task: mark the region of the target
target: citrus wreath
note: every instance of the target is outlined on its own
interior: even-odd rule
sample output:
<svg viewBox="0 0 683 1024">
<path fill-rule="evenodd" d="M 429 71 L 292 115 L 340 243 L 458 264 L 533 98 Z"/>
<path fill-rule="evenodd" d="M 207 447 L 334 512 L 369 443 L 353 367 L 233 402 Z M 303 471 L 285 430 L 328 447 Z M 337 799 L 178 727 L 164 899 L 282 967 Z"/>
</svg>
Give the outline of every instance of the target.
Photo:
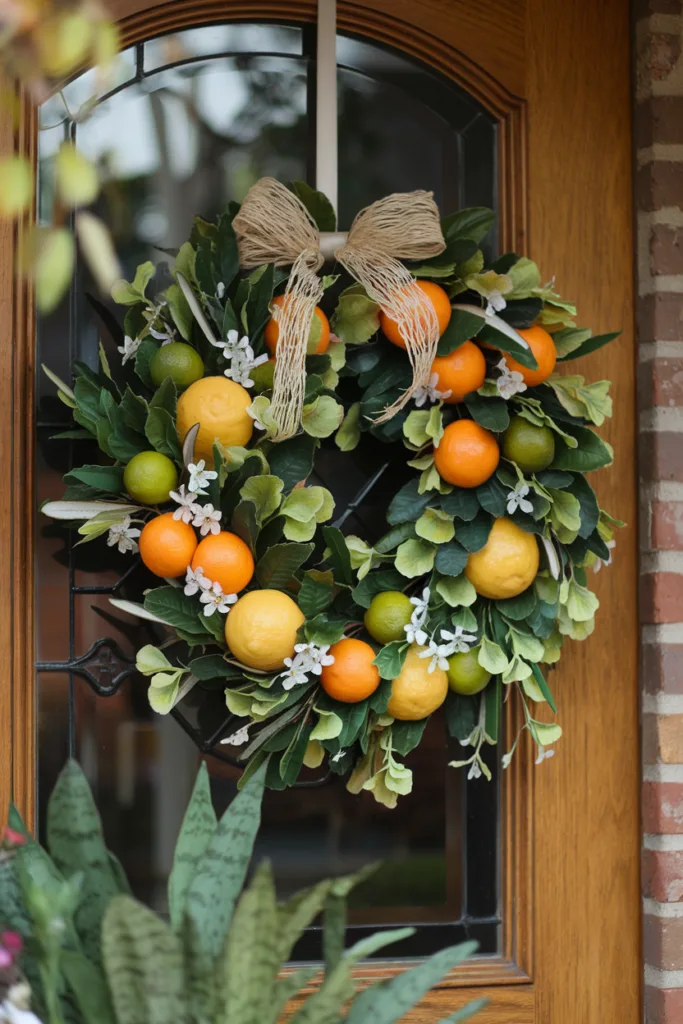
<svg viewBox="0 0 683 1024">
<path fill-rule="evenodd" d="M 389 807 L 412 788 L 412 774 L 400 759 L 420 743 L 428 717 L 443 705 L 449 731 L 467 750 L 455 766 L 469 766 L 468 777 L 491 776 L 482 751 L 497 740 L 501 704 L 514 690 L 523 707 L 523 726 L 502 763 L 506 768 L 522 733 L 529 732 L 543 761 L 562 728 L 534 716 L 536 704 L 556 705 L 543 667 L 557 663 L 565 636 L 581 641 L 593 631 L 598 601 L 587 585 L 587 573 L 610 561 L 616 520 L 602 510 L 585 474 L 612 462 L 612 449 L 592 430 L 611 414 L 609 383 L 554 373 L 556 361 L 575 360 L 616 338 L 575 326 L 575 307 L 561 298 L 531 260 L 511 253 L 489 260 L 480 246 L 495 222 L 492 211 L 466 208 L 436 222 L 437 245 L 410 248 L 411 260 L 384 259 L 413 306 L 400 310 L 386 290 L 347 256 L 321 278 L 317 231 L 334 231 L 334 213 L 325 196 L 296 181 L 276 194 L 306 219 L 307 234 L 283 266 L 245 254 L 252 224 L 236 203 L 213 224 L 197 217 L 190 239 L 176 252 L 171 284 L 152 294 L 155 266 L 149 261 L 113 289 L 113 299 L 127 308 L 116 366 L 101 351 L 98 371 L 76 363 L 73 389 L 46 369 L 79 428 L 68 435 L 94 439 L 108 461 L 71 469 L 63 499 L 42 506 L 47 515 L 69 521 L 86 542 L 101 537 L 122 552 L 138 553 L 154 580 L 140 603 L 111 599 L 117 608 L 151 621 L 163 638 L 137 651 L 137 669 L 150 678 L 149 701 L 156 713 L 167 714 L 195 687 L 222 687 L 235 724 L 223 740 L 245 763 L 247 776 L 268 758 L 267 785 L 276 789 L 294 784 L 304 767 L 327 766 Z M 346 532 L 350 509 L 335 522 L 335 498 L 315 477 L 319 448 L 345 453 L 385 445 L 396 492 L 383 495 L 385 525 L 377 537 Z M 294 428 L 286 431 L 275 412 L 278 399 L 291 404 L 300 389 Z M 264 238 L 279 226 L 272 215 L 263 219 Z M 436 350 L 420 350 L 431 331 Z"/>
</svg>

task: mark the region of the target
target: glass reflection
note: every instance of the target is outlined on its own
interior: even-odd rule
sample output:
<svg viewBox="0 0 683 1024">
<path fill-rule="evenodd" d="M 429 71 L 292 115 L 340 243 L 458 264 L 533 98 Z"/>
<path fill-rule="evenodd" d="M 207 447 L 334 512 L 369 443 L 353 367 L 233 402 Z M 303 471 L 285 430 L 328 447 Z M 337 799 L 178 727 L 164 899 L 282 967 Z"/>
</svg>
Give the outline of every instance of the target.
<svg viewBox="0 0 683 1024">
<path fill-rule="evenodd" d="M 213 218 L 266 173 L 286 181 L 307 176 L 313 158 L 311 54 L 307 33 L 292 26 L 223 25 L 169 35 L 123 53 L 118 83 L 131 82 L 102 102 L 90 120 L 76 127 L 78 145 L 99 164 L 105 186 L 96 211 L 111 224 L 126 277 L 147 258 L 156 262 L 162 288 L 168 254 L 187 238 L 194 215 Z M 154 639 L 149 627 L 111 609 L 108 592 L 131 567 L 131 559 L 103 545 L 73 547 L 62 528 L 41 522 L 37 542 L 37 575 L 40 822 L 44 822 L 46 797 L 69 751 L 79 758 L 91 780 L 110 844 L 124 864 L 138 896 L 163 911 L 172 847 L 201 756 L 174 719 L 154 716 L 146 701 L 146 681 L 124 673 L 137 648 Z M 473 933 L 488 953 L 498 949 L 497 786 L 464 783 L 461 773 L 445 770 L 446 739 L 442 720 L 432 720 L 421 745 L 406 761 L 414 770 L 415 790 L 391 812 L 376 804 L 369 793 L 351 797 L 337 778 L 326 785 L 267 794 L 257 854 L 272 858 L 281 896 L 327 875 L 352 871 L 370 861 L 383 860 L 384 872 L 355 893 L 351 921 L 355 931 L 384 922 L 418 921 L 421 929 L 405 955 L 419 955 Z M 402 55 L 341 35 L 339 42 L 340 225 L 347 228 L 358 210 L 388 192 L 428 188 L 446 212 L 460 205 L 495 205 L 495 125 L 469 96 Z M 38 325 L 38 358 L 67 380 L 74 357 L 95 366 L 100 339 L 110 359 L 119 357 L 87 298 L 91 285 L 82 267 L 70 300 Z M 37 383 L 38 431 L 37 489 L 39 501 L 62 494 L 61 477 L 74 462 L 96 461 L 98 452 L 88 441 L 49 439 L 68 426 L 67 410 L 55 399 L 51 383 L 42 377 Z M 375 457 L 366 449 L 341 475 L 332 450 L 320 463 L 320 475 L 335 492 L 368 477 Z M 44 172 L 68 129 L 62 109 L 51 100 L 43 115 L 39 157 Z M 219 813 L 234 796 L 238 771 L 209 757 L 214 801 Z M 368 531 L 383 512 L 381 494 L 374 493 L 346 525 L 349 532 Z M 46 217 L 52 202 L 50 173 L 40 173 L 40 212 Z M 74 110 L 88 93 L 88 83 L 80 78 L 68 86 L 67 101 Z M 117 591 L 123 596 L 144 586 L 145 569 L 139 565 Z M 319 938 L 311 931 L 296 952 L 301 959 L 319 956 Z M 222 696 L 198 694 L 197 719 Z M 97 696 L 92 684 L 111 688 L 123 672 L 114 696 Z M 104 636 L 113 646 L 97 650 L 69 671 Z"/>
</svg>

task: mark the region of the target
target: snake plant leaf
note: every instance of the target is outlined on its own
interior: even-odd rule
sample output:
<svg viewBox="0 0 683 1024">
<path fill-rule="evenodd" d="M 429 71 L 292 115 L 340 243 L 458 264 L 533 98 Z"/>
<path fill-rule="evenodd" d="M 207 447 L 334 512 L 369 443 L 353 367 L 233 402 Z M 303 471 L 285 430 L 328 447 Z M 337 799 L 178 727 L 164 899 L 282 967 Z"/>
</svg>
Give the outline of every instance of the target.
<svg viewBox="0 0 683 1024">
<path fill-rule="evenodd" d="M 61 949 L 59 965 L 73 996 L 85 1024 L 117 1024 L 109 993 L 103 973 L 79 950 Z"/>
<path fill-rule="evenodd" d="M 184 1021 L 187 1017 L 184 994 L 182 945 L 167 924 L 149 909 L 129 896 L 119 895 L 110 902 L 103 920 L 102 941 L 107 978 L 113 1001 L 118 1024 L 166 1024 L 170 1021 Z"/>
<path fill-rule="evenodd" d="M 172 926 L 177 932 L 181 925 L 184 914 L 187 894 L 190 884 L 195 875 L 199 861 L 204 854 L 216 830 L 217 820 L 211 798 L 209 778 L 206 766 L 203 762 L 196 779 L 192 795 L 182 823 L 174 853 L 173 864 L 168 884 L 168 894 L 169 912 Z"/>
<path fill-rule="evenodd" d="M 85 954 L 95 963 L 101 962 L 100 934 L 103 917 L 109 901 L 119 893 L 118 881 L 112 869 L 102 834 L 101 822 L 85 775 L 75 761 L 70 761 L 61 773 L 49 801 L 47 819 L 48 846 L 56 867 L 67 879 L 77 872 L 83 872 L 79 903 L 74 916 L 76 928 L 81 938 Z"/>
<path fill-rule="evenodd" d="M 223 816 L 198 863 L 186 895 L 186 914 L 195 926 L 198 952 L 205 960 L 212 961 L 222 944 L 231 920 L 234 906 L 244 882 L 252 853 L 254 840 L 260 823 L 260 812 L 266 769 L 263 765 L 233 800 Z"/>
<path fill-rule="evenodd" d="M 290 974 L 277 979 L 274 987 L 271 1005 L 268 1013 L 263 1019 L 262 1024 L 276 1024 L 282 1013 L 287 1002 L 309 983 L 321 971 L 318 965 L 302 968 Z"/>
<path fill-rule="evenodd" d="M 328 894 L 325 904 L 323 922 L 323 948 L 326 976 L 330 974 L 339 964 L 343 958 L 347 919 L 346 897 L 333 891 Z"/>
<path fill-rule="evenodd" d="M 227 938 L 222 968 L 222 1017 L 225 1022 L 237 1021 L 241 1024 L 262 1024 L 272 1002 L 274 984 L 280 967 L 278 921 L 275 888 L 270 864 L 265 860 L 257 870 L 251 883 L 238 901 Z"/>
<path fill-rule="evenodd" d="M 480 998 L 469 1002 L 463 1007 L 451 1015 L 439 1022 L 439 1024 L 460 1024 L 460 1022 L 470 1019 L 474 1014 L 479 1012 L 489 1001 L 485 998 Z"/>
<path fill-rule="evenodd" d="M 322 910 L 332 885 L 332 880 L 323 880 L 318 884 L 294 894 L 287 902 L 278 906 L 279 960 L 284 963 L 290 959 L 293 948 L 305 930 Z"/>
<path fill-rule="evenodd" d="M 476 942 L 467 942 L 443 950 L 416 967 L 404 972 L 379 986 L 373 986 L 360 993 L 354 1001 L 346 1019 L 346 1024 L 363 1024 L 367 1021 L 371 1021 L 375 1024 L 392 1024 L 403 1016 L 448 972 L 472 954 L 476 948 Z"/>
</svg>

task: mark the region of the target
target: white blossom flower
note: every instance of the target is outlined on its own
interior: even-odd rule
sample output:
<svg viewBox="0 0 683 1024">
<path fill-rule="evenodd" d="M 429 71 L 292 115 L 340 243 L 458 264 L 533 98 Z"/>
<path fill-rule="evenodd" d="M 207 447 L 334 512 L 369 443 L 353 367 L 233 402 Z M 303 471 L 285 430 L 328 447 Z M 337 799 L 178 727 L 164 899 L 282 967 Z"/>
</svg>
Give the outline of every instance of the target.
<svg viewBox="0 0 683 1024">
<path fill-rule="evenodd" d="M 410 597 L 410 603 L 413 604 L 415 609 L 411 617 L 411 623 L 415 626 L 420 626 L 424 624 L 428 614 L 428 606 L 430 598 L 430 591 L 429 587 L 425 587 L 421 597 L 416 596 Z"/>
<path fill-rule="evenodd" d="M 427 673 L 432 673 L 438 667 L 445 671 L 449 669 L 448 657 L 452 652 L 448 646 L 444 645 L 439 645 L 433 638 L 430 639 L 427 647 L 418 653 L 418 657 L 423 658 L 431 658 Z"/>
<path fill-rule="evenodd" d="M 482 771 L 478 760 L 476 758 L 472 761 L 467 777 L 468 781 L 474 779 L 480 778 L 482 774 Z"/>
<path fill-rule="evenodd" d="M 429 382 L 424 386 L 418 387 L 415 391 L 413 395 L 416 407 L 420 408 L 428 401 L 433 403 L 449 398 L 453 392 L 450 389 L 442 392 L 438 390 L 439 376 L 436 372 L 431 375 Z"/>
<path fill-rule="evenodd" d="M 203 506 L 197 504 L 193 506 L 194 512 L 193 526 L 200 529 L 201 536 L 206 536 L 210 533 L 215 535 L 219 534 L 221 529 L 220 522 L 222 515 L 221 509 L 216 510 L 210 502 Z"/>
<path fill-rule="evenodd" d="M 220 741 L 223 744 L 234 746 L 240 746 L 248 742 L 249 738 L 249 728 L 251 723 L 247 723 L 234 733 Z"/>
<path fill-rule="evenodd" d="M 305 656 L 301 653 L 297 653 L 294 658 L 285 658 L 284 661 L 286 668 L 280 675 L 284 690 L 290 690 L 297 685 L 302 685 L 308 682 L 309 663 Z"/>
<path fill-rule="evenodd" d="M 490 316 L 505 309 L 507 304 L 503 295 L 500 291 L 494 290 L 486 295 L 487 303 L 486 310 L 486 314 Z"/>
<path fill-rule="evenodd" d="M 150 326 L 148 328 L 148 333 L 157 340 L 162 341 L 162 347 L 169 344 L 175 340 L 175 333 L 171 328 L 164 324 L 164 329 L 160 331 Z"/>
<path fill-rule="evenodd" d="M 125 518 L 118 523 L 113 524 L 109 529 L 107 540 L 107 545 L 111 547 L 118 546 L 119 553 L 124 553 L 128 551 L 135 553 L 138 549 L 138 545 L 135 539 L 140 536 L 140 530 L 132 527 L 130 516 L 125 516 Z"/>
<path fill-rule="evenodd" d="M 201 590 L 208 590 L 212 585 L 212 581 L 205 577 L 203 568 L 199 566 L 194 570 L 189 565 L 186 570 L 184 593 L 187 596 L 193 596 Z"/>
<path fill-rule="evenodd" d="M 535 761 L 535 764 L 538 765 L 544 761 L 554 756 L 555 752 L 553 748 L 547 748 L 540 745 L 538 747 L 538 755 Z"/>
<path fill-rule="evenodd" d="M 464 627 L 456 625 L 453 632 L 441 628 L 440 634 L 441 638 L 446 641 L 446 645 L 449 655 L 455 653 L 465 653 L 469 651 L 471 645 L 477 641 L 476 635 L 466 633 Z"/>
<path fill-rule="evenodd" d="M 118 346 L 117 350 L 122 356 L 122 365 L 135 356 L 143 338 L 140 337 L 132 338 L 126 335 L 122 346 Z"/>
<path fill-rule="evenodd" d="M 245 387 L 252 387 L 254 383 L 250 376 L 250 371 L 268 360 L 268 353 L 256 357 L 246 335 L 238 340 L 238 334 L 237 330 L 230 330 L 227 336 L 227 340 L 223 345 L 223 354 L 230 364 L 224 371 L 224 375 Z"/>
<path fill-rule="evenodd" d="M 169 496 L 180 506 L 173 513 L 173 520 L 180 521 L 189 524 L 194 517 L 196 506 L 194 499 L 196 495 L 186 492 L 185 485 L 181 485 L 177 491 L 171 491 Z"/>
<path fill-rule="evenodd" d="M 206 495 L 208 492 L 204 489 L 211 480 L 217 479 L 218 475 L 216 471 L 205 469 L 206 461 L 202 459 L 196 464 L 190 463 L 188 466 L 189 477 L 188 490 L 196 495 Z"/>
<path fill-rule="evenodd" d="M 267 427 L 262 423 L 258 417 L 257 413 L 251 407 L 247 407 L 247 414 L 253 419 L 255 427 L 260 430 L 265 431 L 267 430 Z"/>
<path fill-rule="evenodd" d="M 501 764 L 503 769 L 507 769 L 512 761 L 512 751 L 503 755 L 501 759 Z"/>
<path fill-rule="evenodd" d="M 328 666 L 334 663 L 334 656 L 328 654 L 331 645 L 318 645 L 311 643 L 295 644 L 295 650 L 296 654 L 301 655 L 303 660 L 308 666 L 307 671 L 313 672 L 316 675 L 321 675 L 323 667 Z"/>
<path fill-rule="evenodd" d="M 404 630 L 406 635 L 406 641 L 410 644 L 416 644 L 423 646 L 428 641 L 428 635 L 420 626 L 416 626 L 412 622 L 404 626 Z"/>
<path fill-rule="evenodd" d="M 506 361 L 505 356 L 495 365 L 502 372 L 496 382 L 498 392 L 501 397 L 508 400 L 516 394 L 524 392 L 527 388 L 521 372 L 510 370 Z"/>
<path fill-rule="evenodd" d="M 225 292 L 225 283 L 221 281 L 217 283 L 216 290 L 216 296 L 219 300 L 224 298 Z"/>
<path fill-rule="evenodd" d="M 506 498 L 507 504 L 507 512 L 511 515 L 518 509 L 525 513 L 533 513 L 533 503 L 525 498 L 529 493 L 529 486 L 520 480 L 516 485 L 514 489 L 509 490 Z"/>
<path fill-rule="evenodd" d="M 346 752 L 344 749 L 340 749 L 339 752 L 330 759 L 333 762 L 338 762 L 342 759 Z"/>
<path fill-rule="evenodd" d="M 41 1024 L 40 1020 L 32 1011 L 18 1007 L 8 999 L 0 1004 L 0 1024 Z"/>
<path fill-rule="evenodd" d="M 230 611 L 230 606 L 237 601 L 237 594 L 224 594 L 221 586 L 218 581 L 214 581 L 209 588 L 203 590 L 200 596 L 200 602 L 206 606 L 204 609 L 204 615 L 209 618 L 216 610 L 221 614 L 226 614 Z"/>
<path fill-rule="evenodd" d="M 598 557 L 593 567 L 594 574 L 595 573 L 599 572 L 602 567 L 611 565 L 612 561 L 612 552 L 616 545 L 616 540 L 613 539 L 606 542 L 606 546 L 610 551 L 609 556 L 606 560 Z"/>
</svg>

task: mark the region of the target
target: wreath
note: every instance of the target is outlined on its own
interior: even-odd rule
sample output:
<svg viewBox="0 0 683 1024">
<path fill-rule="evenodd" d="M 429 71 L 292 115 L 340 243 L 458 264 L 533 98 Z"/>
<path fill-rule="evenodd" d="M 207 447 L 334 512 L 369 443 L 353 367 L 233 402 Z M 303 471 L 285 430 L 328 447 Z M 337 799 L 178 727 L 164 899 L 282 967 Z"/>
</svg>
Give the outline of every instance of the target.
<svg viewBox="0 0 683 1024">
<path fill-rule="evenodd" d="M 170 268 L 145 263 L 112 290 L 114 302 L 127 306 L 117 360 L 109 360 L 100 343 L 98 371 L 77 362 L 73 388 L 46 369 L 78 426 L 68 436 L 94 439 L 106 458 L 68 471 L 64 499 L 47 503 L 42 511 L 77 528 L 83 543 L 102 538 L 123 553 L 139 553 L 152 583 L 138 602 L 112 598 L 112 605 L 151 622 L 157 641 L 137 651 L 136 668 L 149 679 L 149 702 L 156 713 L 167 714 L 196 687 L 223 688 L 231 722 L 222 741 L 246 766 L 246 777 L 268 759 L 267 784 L 277 790 L 294 784 L 305 766 L 346 776 L 349 791 L 369 790 L 387 807 L 412 788 L 412 771 L 400 760 L 419 744 L 429 716 L 443 706 L 449 733 L 462 744 L 469 777 L 491 776 L 483 751 L 498 740 L 501 704 L 514 692 L 523 709 L 523 725 L 502 762 L 506 768 L 522 734 L 529 733 L 538 749 L 538 762 L 551 755 L 562 728 L 535 710 L 544 703 L 557 712 L 547 672 L 559 660 L 565 636 L 580 641 L 592 633 L 598 600 L 588 587 L 588 572 L 610 562 L 616 520 L 601 509 L 586 474 L 612 463 L 612 448 L 593 431 L 612 413 L 608 382 L 555 373 L 555 364 L 587 355 L 616 337 L 576 326 L 576 308 L 542 280 L 535 262 L 512 253 L 489 259 L 483 245 L 495 215 L 484 208 L 464 209 L 441 219 L 428 192 L 388 197 L 359 214 L 348 237 L 335 235 L 334 211 L 324 195 L 297 181 L 288 188 L 265 178 L 214 223 L 198 218 Z M 383 459 L 342 512 L 316 472 L 329 459 L 336 483 L 349 487 L 366 455 L 379 449 Z M 375 488 L 373 525 L 353 520 L 372 484 Z M 319 272 L 333 251 L 331 273 Z"/>
</svg>

